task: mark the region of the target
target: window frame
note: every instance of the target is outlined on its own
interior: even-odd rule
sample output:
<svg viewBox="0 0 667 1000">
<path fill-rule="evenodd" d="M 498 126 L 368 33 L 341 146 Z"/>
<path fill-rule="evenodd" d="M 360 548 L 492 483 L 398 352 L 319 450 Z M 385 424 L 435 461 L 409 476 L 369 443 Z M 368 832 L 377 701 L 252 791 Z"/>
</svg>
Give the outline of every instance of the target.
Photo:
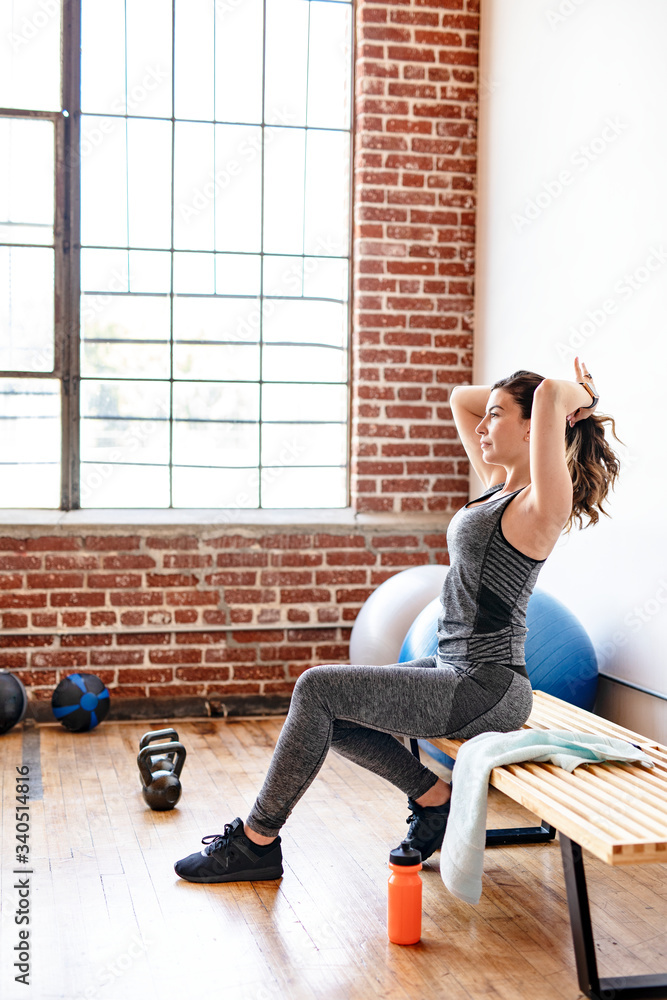
<svg viewBox="0 0 667 1000">
<path fill-rule="evenodd" d="M 54 214 L 53 238 L 52 247 L 54 251 L 54 359 L 53 368 L 47 371 L 1 370 L 1 378 L 40 380 L 59 380 L 61 387 L 61 509 L 69 509 L 72 487 L 71 478 L 72 468 L 68 457 L 72 441 L 70 428 L 71 414 L 70 394 L 71 386 L 70 370 L 72 325 L 68 306 L 71 298 L 71 278 L 70 267 L 73 256 L 71 251 L 72 243 L 70 200 L 68 189 L 67 143 L 68 119 L 63 113 L 21 109 L 0 108 L 0 118 L 19 120 L 50 120 L 54 126 L 54 176 L 53 180 Z"/>
<path fill-rule="evenodd" d="M 61 0 L 61 111 L 52 111 L 0 108 L 0 117 L 53 120 L 55 149 L 54 166 L 54 366 L 50 372 L 0 371 L 1 378 L 59 379 L 60 383 L 61 409 L 61 475 L 60 508 L 21 508 L 27 512 L 31 510 L 55 513 L 81 511 L 80 418 L 80 379 L 81 291 L 80 269 L 81 247 L 81 172 L 80 168 L 82 0 Z M 347 319 L 347 368 L 345 385 L 347 398 L 346 507 L 331 509 L 342 511 L 350 507 L 351 485 L 352 397 L 353 239 L 353 208 L 355 137 L 354 74 L 356 37 L 354 27 L 356 4 L 351 0 L 349 5 L 352 21 L 350 45 L 351 95 L 350 121 L 346 129 L 350 140 L 349 197 Z M 163 515 L 204 509 L 167 506 L 158 508 L 127 508 Z M 260 506 L 237 512 L 255 517 L 276 512 L 299 509 L 262 507 L 260 498 Z M 113 508 L 83 508 L 93 519 L 97 509 L 109 511 Z M 314 512 L 331 508 L 305 508 Z M 213 509 L 235 511 L 234 507 Z M 262 121 L 261 129 L 271 127 Z"/>
</svg>

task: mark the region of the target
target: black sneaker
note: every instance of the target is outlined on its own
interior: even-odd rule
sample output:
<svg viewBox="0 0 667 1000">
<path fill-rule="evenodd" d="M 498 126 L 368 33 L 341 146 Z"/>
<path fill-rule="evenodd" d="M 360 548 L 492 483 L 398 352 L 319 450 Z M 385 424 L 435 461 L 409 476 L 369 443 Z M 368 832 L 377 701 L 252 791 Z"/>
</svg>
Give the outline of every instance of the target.
<svg viewBox="0 0 667 1000">
<path fill-rule="evenodd" d="M 237 817 L 232 823 L 225 825 L 223 834 L 206 836 L 201 841 L 208 846 L 202 850 L 176 862 L 174 866 L 176 873 L 185 880 L 198 883 L 214 883 L 279 879 L 283 873 L 280 837 L 265 847 L 258 846 L 245 835 L 242 820 Z"/>
<path fill-rule="evenodd" d="M 440 849 L 443 841 L 450 809 L 451 797 L 444 805 L 429 807 L 421 806 L 408 797 L 408 805 L 412 811 L 406 822 L 410 824 L 407 838 L 410 842 L 410 846 L 420 851 L 423 861 L 432 855 L 435 851 Z"/>
</svg>

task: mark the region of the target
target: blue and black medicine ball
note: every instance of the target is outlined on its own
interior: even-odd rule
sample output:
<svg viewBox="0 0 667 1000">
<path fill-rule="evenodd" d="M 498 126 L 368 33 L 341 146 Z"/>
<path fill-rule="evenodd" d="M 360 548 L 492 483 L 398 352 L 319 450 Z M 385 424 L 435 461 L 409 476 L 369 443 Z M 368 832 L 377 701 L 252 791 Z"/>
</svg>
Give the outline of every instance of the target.
<svg viewBox="0 0 667 1000">
<path fill-rule="evenodd" d="M 74 673 L 63 679 L 57 686 L 52 697 L 52 708 L 55 718 L 66 728 L 74 732 L 83 732 L 95 728 L 108 714 L 110 703 L 109 691 L 99 677 L 90 673 Z"/>
</svg>

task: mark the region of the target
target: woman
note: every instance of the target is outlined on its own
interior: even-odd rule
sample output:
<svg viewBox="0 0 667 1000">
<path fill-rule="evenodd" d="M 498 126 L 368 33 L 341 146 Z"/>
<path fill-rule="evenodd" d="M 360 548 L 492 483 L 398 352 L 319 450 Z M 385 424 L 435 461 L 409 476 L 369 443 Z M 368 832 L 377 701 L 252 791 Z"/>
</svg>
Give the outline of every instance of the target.
<svg viewBox="0 0 667 1000">
<path fill-rule="evenodd" d="M 487 731 L 512 731 L 525 723 L 533 704 L 524 656 L 526 606 L 539 571 L 564 529 L 585 518 L 593 524 L 618 473 L 618 461 L 603 436 L 606 419 L 595 415 L 598 399 L 591 376 L 577 357 L 574 382 L 543 379 L 531 372 L 518 372 L 492 386 L 457 386 L 452 392 L 451 405 L 459 436 L 486 491 L 456 514 L 447 530 L 451 565 L 443 586 L 438 655 L 390 666 L 323 665 L 309 669 L 297 680 L 288 714 L 262 788 L 244 826 L 240 817 L 225 826 L 224 834 L 204 837 L 205 849 L 177 862 L 174 869 L 182 878 L 195 882 L 251 881 L 278 878 L 283 872 L 279 830 L 322 766 L 329 747 L 392 782 L 409 796 L 409 837 L 425 859 L 441 846 L 449 809 L 450 786 L 422 764 L 393 734 L 424 738 L 440 736 L 468 738 Z"/>
</svg>

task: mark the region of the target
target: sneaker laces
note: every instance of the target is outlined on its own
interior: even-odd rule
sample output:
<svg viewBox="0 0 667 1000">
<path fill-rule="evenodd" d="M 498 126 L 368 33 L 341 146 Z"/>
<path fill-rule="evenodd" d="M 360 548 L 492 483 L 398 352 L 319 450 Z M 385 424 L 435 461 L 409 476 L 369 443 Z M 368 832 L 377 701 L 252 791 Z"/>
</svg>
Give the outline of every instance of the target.
<svg viewBox="0 0 667 1000">
<path fill-rule="evenodd" d="M 416 822 L 421 822 L 432 833 L 437 833 L 444 817 L 446 823 L 448 816 L 449 810 L 444 811 L 444 807 L 448 806 L 450 799 L 441 806 L 435 807 L 425 807 L 415 803 L 410 807 L 411 811 L 405 822 L 410 826 Z"/>
<path fill-rule="evenodd" d="M 415 806 L 411 808 L 411 811 L 406 820 L 409 827 L 408 835 L 411 837 L 415 837 L 417 833 L 418 823 L 424 824 L 427 815 L 415 804 Z"/>
<path fill-rule="evenodd" d="M 202 838 L 202 843 L 207 845 L 202 853 L 209 854 L 215 851 L 228 846 L 233 823 L 224 825 L 224 830 L 223 834 L 208 835 Z"/>
</svg>

